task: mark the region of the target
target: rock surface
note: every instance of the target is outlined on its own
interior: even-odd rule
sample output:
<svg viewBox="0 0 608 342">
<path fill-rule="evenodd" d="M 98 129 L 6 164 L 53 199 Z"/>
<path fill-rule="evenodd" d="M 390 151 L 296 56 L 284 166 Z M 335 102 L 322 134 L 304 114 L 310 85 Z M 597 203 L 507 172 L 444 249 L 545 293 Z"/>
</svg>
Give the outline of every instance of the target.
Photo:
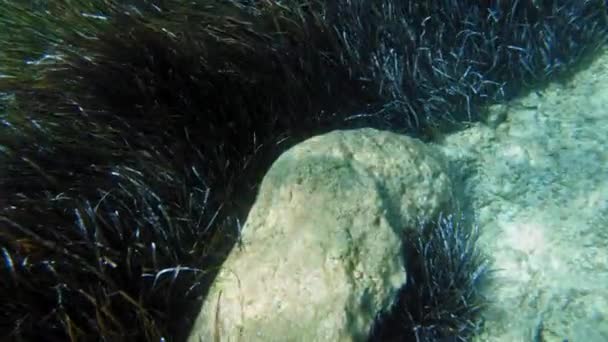
<svg viewBox="0 0 608 342">
<path fill-rule="evenodd" d="M 345 131 L 336 131 L 312 138 L 294 147 L 277 159 L 263 180 L 257 199 L 242 230 L 242 243 L 229 255 L 209 293 L 188 341 L 364 341 L 376 314 L 390 306 L 398 289 L 405 283 L 406 271 L 403 264 L 401 238 L 404 229 L 414 226 L 418 218 L 433 217 L 451 201 L 451 187 L 441 153 L 416 140 L 392 133 L 368 129 Z"/>
<path fill-rule="evenodd" d="M 608 341 L 608 110 L 608 51 L 568 82 L 552 84 L 543 90 L 491 109 L 489 125 L 479 124 L 445 138 L 441 146 L 453 165 L 460 165 L 462 174 L 466 175 L 463 189 L 480 228 L 482 248 L 494 259 L 495 277 L 487 293 L 492 305 L 486 310 L 484 329 L 474 341 L 521 341 L 544 342 L 580 341 L 591 342 Z"/>
</svg>

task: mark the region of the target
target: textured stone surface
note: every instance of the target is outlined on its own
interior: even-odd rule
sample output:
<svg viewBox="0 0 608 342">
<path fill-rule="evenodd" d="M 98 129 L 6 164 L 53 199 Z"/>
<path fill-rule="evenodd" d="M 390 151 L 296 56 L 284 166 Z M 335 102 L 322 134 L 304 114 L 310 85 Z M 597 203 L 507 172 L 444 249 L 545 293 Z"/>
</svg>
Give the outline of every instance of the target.
<svg viewBox="0 0 608 342">
<path fill-rule="evenodd" d="M 406 227 L 413 225 L 418 217 L 429 217 L 438 213 L 450 200 L 450 185 L 441 156 L 435 150 L 416 140 L 391 133 L 369 129 L 348 131 L 337 131 L 305 141 L 283 154 L 273 165 L 263 180 L 258 197 L 242 230 L 242 244 L 234 249 L 224 264 L 208 296 L 191 334 L 190 341 L 218 339 L 224 341 L 351 341 L 364 339 L 377 312 L 390 306 L 398 289 L 404 284 L 406 275 L 401 254 L 401 234 Z"/>
<path fill-rule="evenodd" d="M 484 330 L 474 341 L 482 342 L 541 341 L 545 342 L 580 341 L 608 341 L 608 113 L 608 51 L 567 82 L 552 84 L 541 90 L 503 105 L 493 107 L 490 125 L 479 124 L 444 139 L 443 148 L 452 165 L 462 165 L 462 173 L 466 175 L 464 187 L 480 229 L 482 246 L 494 261 L 495 279 L 486 292 L 492 303 L 485 312 Z"/>
</svg>

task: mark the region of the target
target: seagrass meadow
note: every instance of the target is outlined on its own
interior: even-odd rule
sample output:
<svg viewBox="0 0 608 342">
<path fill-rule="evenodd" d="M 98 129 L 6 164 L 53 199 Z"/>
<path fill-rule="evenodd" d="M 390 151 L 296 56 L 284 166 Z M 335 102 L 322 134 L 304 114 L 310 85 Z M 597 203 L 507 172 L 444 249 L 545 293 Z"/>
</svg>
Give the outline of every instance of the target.
<svg viewBox="0 0 608 342">
<path fill-rule="evenodd" d="M 235 243 L 263 175 L 280 153 L 306 138 L 337 129 L 374 127 L 430 140 L 484 118 L 484 106 L 502 102 L 566 77 L 606 44 L 608 24 L 606 2 L 598 0 L 465 0 L 337 0 L 329 1 L 267 0 L 120 1 L 112 0 L 1 1 L 0 10 L 0 334 L 4 341 L 184 341 L 218 268 Z M 469 224 L 447 216 L 436 220 L 408 240 L 408 280 L 394 313 L 380 318 L 369 340 L 430 341 L 466 341 L 480 325 L 484 299 L 477 290 L 487 269 L 486 258 L 475 249 L 477 231 Z"/>
</svg>

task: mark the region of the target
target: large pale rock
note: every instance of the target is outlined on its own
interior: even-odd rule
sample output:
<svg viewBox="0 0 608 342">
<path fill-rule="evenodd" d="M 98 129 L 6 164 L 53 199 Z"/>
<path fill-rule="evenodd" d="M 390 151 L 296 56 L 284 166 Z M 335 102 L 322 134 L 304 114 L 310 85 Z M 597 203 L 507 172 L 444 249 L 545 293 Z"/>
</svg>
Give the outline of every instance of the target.
<svg viewBox="0 0 608 342">
<path fill-rule="evenodd" d="M 369 129 L 352 131 L 337 131 L 305 141 L 283 154 L 273 165 L 263 180 L 257 199 L 242 230 L 242 243 L 229 255 L 209 293 L 190 337 L 190 341 L 356 341 L 365 339 L 376 313 L 390 306 L 398 289 L 405 283 L 406 276 L 401 251 L 401 234 L 406 227 L 413 226 L 417 218 L 435 215 L 450 201 L 450 184 L 440 155 L 422 142 L 400 135 Z"/>
</svg>

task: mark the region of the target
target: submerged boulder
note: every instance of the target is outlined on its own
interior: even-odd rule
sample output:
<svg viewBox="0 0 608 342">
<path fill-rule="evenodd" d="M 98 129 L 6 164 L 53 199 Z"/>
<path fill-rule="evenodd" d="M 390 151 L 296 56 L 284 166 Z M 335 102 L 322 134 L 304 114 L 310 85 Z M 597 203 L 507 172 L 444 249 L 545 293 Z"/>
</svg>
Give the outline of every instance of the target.
<svg viewBox="0 0 608 342">
<path fill-rule="evenodd" d="M 433 217 L 450 202 L 451 188 L 441 154 L 419 141 L 402 135 L 370 129 L 336 131 L 312 138 L 292 148 L 277 159 L 263 180 L 255 203 L 242 230 L 241 242 L 229 255 L 210 290 L 190 336 L 190 341 L 284 341 L 291 340 L 314 341 L 353 341 L 365 339 L 377 314 L 391 306 L 398 290 L 406 281 L 402 248 L 403 228 L 414 227 L 419 217 Z"/>
</svg>

